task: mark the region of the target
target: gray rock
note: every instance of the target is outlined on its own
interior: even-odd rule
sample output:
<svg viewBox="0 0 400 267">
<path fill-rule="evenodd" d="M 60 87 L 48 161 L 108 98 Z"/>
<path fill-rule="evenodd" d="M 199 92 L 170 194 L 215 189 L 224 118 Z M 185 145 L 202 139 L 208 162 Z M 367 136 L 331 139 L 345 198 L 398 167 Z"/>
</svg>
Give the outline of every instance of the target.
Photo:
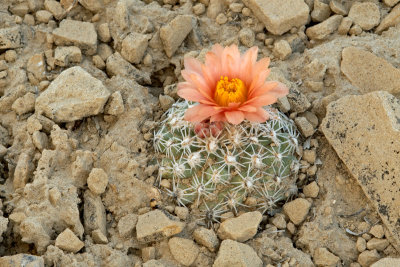
<svg viewBox="0 0 400 267">
<path fill-rule="evenodd" d="M 1 28 L 0 31 L 0 49 L 12 49 L 22 47 L 21 31 L 19 26 L 15 26 L 13 27 L 5 28 Z"/>
<path fill-rule="evenodd" d="M 193 237 L 197 243 L 204 246 L 213 252 L 217 249 L 219 245 L 219 241 L 217 236 L 213 230 L 202 227 L 196 229 L 193 233 Z"/>
<path fill-rule="evenodd" d="M 34 267 L 44 267 L 44 259 L 41 257 L 28 254 L 16 254 L 16 255 L 0 257 L 0 266 L 5 267 L 15 267 L 19 266 Z"/>
<path fill-rule="evenodd" d="M 179 15 L 170 22 L 166 26 L 161 27 L 160 32 L 160 37 L 164 46 L 165 51 L 168 57 L 171 57 L 182 43 L 186 37 L 192 29 L 192 16 L 186 15 Z"/>
<path fill-rule="evenodd" d="M 91 191 L 87 190 L 84 195 L 84 211 L 83 215 L 84 223 L 84 228 L 86 233 L 89 234 L 93 231 L 98 229 L 105 235 L 107 234 L 106 227 L 106 216 L 105 209 L 100 196 L 93 194 Z"/>
</svg>

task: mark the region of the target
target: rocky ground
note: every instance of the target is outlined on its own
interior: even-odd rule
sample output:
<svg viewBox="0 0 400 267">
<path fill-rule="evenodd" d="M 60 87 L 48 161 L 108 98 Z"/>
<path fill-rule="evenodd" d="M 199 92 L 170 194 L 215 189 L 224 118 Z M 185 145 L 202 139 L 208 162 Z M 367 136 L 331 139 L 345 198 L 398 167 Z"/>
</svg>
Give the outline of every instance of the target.
<svg viewBox="0 0 400 267">
<path fill-rule="evenodd" d="M 0 8 L 0 266 L 249 266 L 400 266 L 400 186 L 400 60 L 400 0 L 341 1 L 337 0 L 84 0 L 1 0 Z M 182 78 L 180 73 L 185 55 L 202 59 L 214 43 L 239 45 L 242 52 L 255 44 L 260 49 L 259 58 L 268 56 L 272 59 L 270 79 L 280 81 L 290 86 L 290 95 L 279 100 L 278 107 L 295 121 L 302 135 L 302 161 L 296 197 L 286 202 L 279 213 L 267 215 L 254 210 L 224 217 L 223 222 L 209 229 L 203 226 L 189 208 L 178 206 L 166 196 L 162 187 L 171 187 L 167 180 L 156 187 L 157 167 L 152 142 L 153 132 L 163 113 L 177 100 L 176 85 Z"/>
</svg>

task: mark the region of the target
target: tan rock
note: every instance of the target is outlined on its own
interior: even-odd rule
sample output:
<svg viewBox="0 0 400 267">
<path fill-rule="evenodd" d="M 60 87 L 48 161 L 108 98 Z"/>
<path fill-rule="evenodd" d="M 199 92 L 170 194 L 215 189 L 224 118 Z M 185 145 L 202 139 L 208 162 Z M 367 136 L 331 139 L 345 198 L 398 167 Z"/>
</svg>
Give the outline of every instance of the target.
<svg viewBox="0 0 400 267">
<path fill-rule="evenodd" d="M 5 28 L 1 28 L 0 31 L 0 49 L 9 49 L 18 48 L 22 46 L 21 33 L 20 28 L 19 26 L 15 26 L 13 27 Z"/>
<path fill-rule="evenodd" d="M 84 7 L 90 11 L 94 12 L 98 12 L 99 11 L 103 8 L 105 4 L 103 0 L 79 0 L 79 3 Z"/>
<path fill-rule="evenodd" d="M 400 0 L 384 0 L 382 1 L 386 4 L 385 5 L 392 7 L 397 4 Z"/>
<path fill-rule="evenodd" d="M 317 248 L 314 252 L 313 257 L 314 263 L 318 266 L 328 266 L 333 267 L 338 266 L 336 265 L 340 263 L 340 258 L 335 255 L 329 251 L 325 248 Z"/>
<path fill-rule="evenodd" d="M 43 54 L 41 52 L 40 54 L 36 54 L 34 55 L 28 60 L 27 65 L 27 71 L 33 74 L 37 80 L 38 79 L 40 81 L 44 80 L 46 78 L 45 73 L 46 75 L 46 66 Z"/>
<path fill-rule="evenodd" d="M 66 12 L 63 8 L 60 3 L 54 0 L 46 0 L 44 3 L 45 9 L 52 13 L 54 17 L 58 20 L 60 20 L 65 17 L 66 13 Z"/>
<path fill-rule="evenodd" d="M 311 39 L 321 40 L 326 38 L 337 30 L 343 17 L 344 16 L 338 15 L 334 15 L 332 16 L 326 20 L 316 25 L 307 28 L 306 32 L 307 36 Z"/>
<path fill-rule="evenodd" d="M 303 190 L 303 192 L 306 197 L 310 197 L 315 198 L 317 197 L 319 192 L 319 188 L 318 184 L 314 181 L 304 187 Z"/>
<path fill-rule="evenodd" d="M 82 59 L 82 55 L 81 51 L 79 47 L 73 46 L 69 46 L 65 47 L 61 46 L 59 46 L 55 49 L 54 58 L 55 62 L 54 63 L 55 65 L 63 67 L 70 65 L 70 63 L 80 63 Z"/>
<path fill-rule="evenodd" d="M 35 107 L 35 98 L 36 100 L 35 94 L 29 92 L 23 96 L 19 98 L 13 103 L 11 108 L 19 115 L 20 115 L 34 111 Z"/>
<path fill-rule="evenodd" d="M 98 229 L 105 235 L 107 234 L 106 225 L 106 215 L 104 206 L 100 196 L 93 194 L 91 191 L 87 190 L 84 194 L 84 211 L 83 209 L 84 228 L 86 233 L 89 234 L 93 231 Z"/>
<path fill-rule="evenodd" d="M 386 30 L 390 27 L 392 27 L 400 23 L 400 4 L 398 4 L 391 10 L 389 14 L 388 14 L 384 17 L 379 25 L 376 29 L 375 31 L 376 33 L 380 33 Z"/>
<path fill-rule="evenodd" d="M 370 250 L 384 251 L 389 244 L 389 241 L 387 239 L 373 238 L 367 242 L 367 248 Z"/>
<path fill-rule="evenodd" d="M 153 259 L 151 260 L 150 260 L 144 263 L 143 266 L 144 267 L 165 267 L 165 265 L 161 262 L 157 260 Z"/>
<path fill-rule="evenodd" d="M 68 228 L 58 235 L 55 241 L 55 246 L 68 252 L 76 253 L 77 252 L 82 248 L 84 247 L 84 243 Z"/>
<path fill-rule="evenodd" d="M 342 53 L 341 70 L 354 86 L 356 86 L 360 89 L 361 93 L 367 93 L 369 92 L 383 90 L 393 94 L 400 92 L 400 70 L 394 67 L 384 59 L 376 56 L 373 54 L 364 50 L 354 47 L 348 47 L 343 49 Z"/>
<path fill-rule="evenodd" d="M 308 213 L 311 206 L 311 203 L 309 202 L 305 199 L 302 198 L 298 198 L 294 200 L 285 204 L 283 207 L 284 212 L 295 225 L 298 225 L 304 221 Z"/>
<path fill-rule="evenodd" d="M 143 262 L 147 262 L 147 261 L 155 259 L 156 255 L 156 251 L 155 247 L 145 247 L 141 249 L 141 256 L 143 260 Z"/>
<path fill-rule="evenodd" d="M 263 263 L 254 250 L 250 246 L 231 240 L 224 240 L 221 244 L 217 257 L 212 267 L 225 267 L 229 266 L 242 267 L 262 267 Z"/>
<path fill-rule="evenodd" d="M 109 100 L 106 105 L 105 108 L 104 112 L 107 114 L 117 116 L 123 113 L 125 109 L 124 106 L 123 99 L 121 94 L 118 90 L 111 95 Z"/>
<path fill-rule="evenodd" d="M 315 131 L 313 125 L 304 117 L 296 117 L 295 120 L 295 122 L 298 128 L 304 137 L 308 137 L 313 135 Z"/>
<path fill-rule="evenodd" d="M 20 17 L 24 17 L 29 11 L 29 6 L 27 2 L 23 2 L 19 3 L 16 3 L 12 5 L 9 7 L 9 11 L 11 11 L 11 13 Z"/>
<path fill-rule="evenodd" d="M 250 8 L 255 15 L 265 26 L 270 33 L 277 35 L 281 35 L 294 27 L 298 28 L 306 24 L 309 18 L 309 7 L 305 4 L 303 0 L 271 0 L 267 1 L 261 0 L 244 0 L 243 3 L 249 8 Z"/>
<path fill-rule="evenodd" d="M 287 41 L 282 39 L 283 40 L 276 41 L 274 44 L 273 53 L 278 59 L 283 60 L 290 56 L 292 52 L 291 46 L 290 45 Z"/>
<path fill-rule="evenodd" d="M 47 135 L 44 133 L 39 131 L 35 131 L 32 135 L 32 139 L 33 143 L 37 149 L 41 151 L 49 146 L 49 143 Z"/>
<path fill-rule="evenodd" d="M 125 38 L 122 42 L 122 47 L 121 54 L 125 59 L 131 63 L 136 63 L 134 64 L 140 63 L 143 57 L 148 46 L 148 44 L 149 36 L 144 34 L 132 32 L 128 35 Z"/>
<path fill-rule="evenodd" d="M 107 42 L 111 41 L 111 36 L 109 27 L 108 23 L 103 23 L 98 26 L 98 34 L 99 40 L 101 40 L 103 42 Z"/>
<path fill-rule="evenodd" d="M 385 91 L 379 91 L 359 96 L 347 96 L 329 104 L 326 117 L 322 123 L 321 128 L 327 139 L 351 173 L 357 180 L 366 195 L 371 201 L 380 215 L 383 222 L 393 237 L 393 245 L 400 250 L 400 227 L 397 222 L 400 204 L 400 196 L 393 188 L 393 184 L 400 175 L 399 171 L 400 159 L 397 154 L 400 149 L 398 142 L 400 138 L 400 101 Z M 368 161 L 368 167 L 364 163 Z"/>
<path fill-rule="evenodd" d="M 400 266 L 400 258 L 383 258 L 371 265 L 370 267 L 389 267 Z"/>
<path fill-rule="evenodd" d="M 331 10 L 328 4 L 325 3 L 320 0 L 315 0 L 314 3 L 314 8 L 312 12 L 311 13 L 311 17 L 313 21 L 321 22 L 329 18 L 330 14 L 331 14 Z"/>
<path fill-rule="evenodd" d="M 140 215 L 136 226 L 137 238 L 139 242 L 147 243 L 155 241 L 164 239 L 179 233 L 183 230 L 185 224 L 181 222 L 172 220 L 167 217 L 162 211 L 158 210 L 154 210 L 147 213 Z"/>
<path fill-rule="evenodd" d="M 16 255 L 0 257 L 0 266 L 5 267 L 15 267 L 19 266 L 34 267 L 44 267 L 44 259 L 41 257 L 28 254 L 16 254 Z"/>
<path fill-rule="evenodd" d="M 239 31 L 239 39 L 241 43 L 245 46 L 250 48 L 251 47 L 254 45 L 255 37 L 255 33 L 249 28 L 244 28 Z"/>
<path fill-rule="evenodd" d="M 171 253 L 176 261 L 185 266 L 189 266 L 193 264 L 197 257 L 199 253 L 199 249 L 197 245 L 191 240 L 183 238 L 178 237 L 174 237 L 169 240 L 168 245 L 171 252 Z"/>
<path fill-rule="evenodd" d="M 204 246 L 213 252 L 218 248 L 219 242 L 218 238 L 214 231 L 211 229 L 209 229 L 202 227 L 196 229 L 193 233 L 193 237 L 196 242 Z"/>
<path fill-rule="evenodd" d="M 56 45 L 66 45 L 64 46 L 74 45 L 78 47 L 82 50 L 84 54 L 91 55 L 95 54 L 97 49 L 97 33 L 95 29 L 93 24 L 88 22 L 75 21 L 75 20 L 64 19 L 60 24 L 58 28 L 53 31 L 54 41 Z"/>
<path fill-rule="evenodd" d="M 356 244 L 356 247 L 359 252 L 362 252 L 366 250 L 366 244 L 367 244 L 365 239 L 361 237 L 358 237 Z"/>
<path fill-rule="evenodd" d="M 351 7 L 348 16 L 352 19 L 354 23 L 358 25 L 364 30 L 369 30 L 378 25 L 380 21 L 380 13 L 379 8 L 375 3 L 369 2 L 355 2 Z"/>
<path fill-rule="evenodd" d="M 34 167 L 32 163 L 32 157 L 27 153 L 21 153 L 18 158 L 18 161 L 14 172 L 13 183 L 14 189 L 23 188 L 24 188 L 33 171 Z"/>
<path fill-rule="evenodd" d="M 331 0 L 329 3 L 329 5 L 331 9 L 335 14 L 342 15 L 344 16 L 348 14 L 348 12 L 346 8 L 337 0 Z"/>
<path fill-rule="evenodd" d="M 106 244 L 108 243 L 108 239 L 107 238 L 102 232 L 100 229 L 95 229 L 97 230 L 92 231 L 91 236 L 93 240 L 96 244 Z"/>
<path fill-rule="evenodd" d="M 338 28 L 338 33 L 342 35 L 347 35 L 353 23 L 353 22 L 350 18 L 346 17 L 344 17 L 341 22 Z"/>
<path fill-rule="evenodd" d="M 168 57 L 172 57 L 172 56 L 176 51 L 181 44 L 192 29 L 192 16 L 186 15 L 179 15 L 170 22 L 166 26 L 161 27 L 160 32 L 160 37 L 164 46 L 165 51 Z"/>
<path fill-rule="evenodd" d="M 119 233 L 122 237 L 130 237 L 132 234 L 134 229 L 135 229 L 138 219 L 138 215 L 131 213 L 122 217 L 118 222 L 117 228 Z"/>
<path fill-rule="evenodd" d="M 372 226 L 369 232 L 372 235 L 377 238 L 383 238 L 384 236 L 384 229 L 382 225 L 378 224 L 373 226 Z"/>
<path fill-rule="evenodd" d="M 48 23 L 50 19 L 54 18 L 53 17 L 52 13 L 46 10 L 41 10 L 37 11 L 35 15 L 36 17 L 36 21 L 40 23 Z"/>
<path fill-rule="evenodd" d="M 226 220 L 220 224 L 219 228 L 217 233 L 220 239 L 224 240 L 225 239 L 229 239 L 241 242 L 244 242 L 252 238 L 257 233 L 257 229 L 262 219 L 262 214 L 257 211 L 253 212 L 248 212 L 241 215 L 237 217 Z"/>
<path fill-rule="evenodd" d="M 84 117 L 95 115 L 101 112 L 110 94 L 107 88 L 102 83 L 102 82 L 93 77 L 79 66 L 76 66 L 63 71 L 36 100 L 36 111 L 45 115 L 57 122 L 65 122 L 78 120 Z"/>
<path fill-rule="evenodd" d="M 88 186 L 90 190 L 94 193 L 98 195 L 104 193 L 108 183 L 108 177 L 104 170 L 99 168 L 93 168 L 91 171 L 87 180 Z"/>
<path fill-rule="evenodd" d="M 149 73 L 140 70 L 136 68 L 122 57 L 118 52 L 115 53 L 107 57 L 106 64 L 106 71 L 109 76 L 115 76 L 119 75 L 120 76 L 132 78 L 137 82 L 141 84 L 150 84 L 151 82 L 150 76 Z"/>
<path fill-rule="evenodd" d="M 380 257 L 377 251 L 375 250 L 369 251 L 371 250 L 367 250 L 359 254 L 358 259 L 358 263 L 363 267 L 368 267 L 380 259 Z"/>
</svg>

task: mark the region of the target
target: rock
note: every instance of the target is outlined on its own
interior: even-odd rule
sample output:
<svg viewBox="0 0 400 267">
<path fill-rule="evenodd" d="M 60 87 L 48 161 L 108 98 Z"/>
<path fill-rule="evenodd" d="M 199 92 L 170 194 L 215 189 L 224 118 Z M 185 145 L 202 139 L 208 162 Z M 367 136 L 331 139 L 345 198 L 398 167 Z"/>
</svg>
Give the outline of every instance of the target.
<svg viewBox="0 0 400 267">
<path fill-rule="evenodd" d="M 92 58 L 92 61 L 93 63 L 98 69 L 103 70 L 106 68 L 106 64 L 102 58 L 98 55 L 94 55 Z"/>
<path fill-rule="evenodd" d="M 171 21 L 166 25 L 162 26 L 160 30 L 160 37 L 164 46 L 164 49 L 168 57 L 172 57 L 172 56 L 176 51 L 181 44 L 192 29 L 192 22 L 193 18 L 189 15 L 178 15 Z"/>
<path fill-rule="evenodd" d="M 88 116 L 96 115 L 101 112 L 110 94 L 106 87 L 102 83 L 102 82 L 93 77 L 79 66 L 76 66 L 63 71 L 36 100 L 36 111 L 45 115 L 57 122 L 66 122 L 78 120 Z"/>
<path fill-rule="evenodd" d="M 160 94 L 159 96 L 159 100 L 161 107 L 163 111 L 167 111 L 175 102 L 175 101 L 171 96 L 165 95 Z"/>
<path fill-rule="evenodd" d="M 262 260 L 258 256 L 254 250 L 250 246 L 231 240 L 224 240 L 221 244 L 217 257 L 212 267 L 240 266 L 241 267 L 262 267 L 263 265 Z"/>
<path fill-rule="evenodd" d="M 134 80 L 140 84 L 151 84 L 151 81 L 149 73 L 139 70 L 127 61 L 123 59 L 121 55 L 117 52 L 107 58 L 106 65 L 106 70 L 108 75 L 112 77 L 112 76 L 116 76 L 119 75 L 125 77 L 133 78 Z"/>
<path fill-rule="evenodd" d="M 239 31 L 239 39 L 241 43 L 245 46 L 249 48 L 253 46 L 254 44 L 255 39 L 255 35 L 253 31 L 251 29 L 247 28 L 244 28 Z"/>
<path fill-rule="evenodd" d="M 4 157 L 4 156 L 7 152 L 7 148 L 0 143 L 0 158 L 3 157 Z"/>
<path fill-rule="evenodd" d="M 260 0 L 244 0 L 243 2 L 265 26 L 270 33 L 277 35 L 281 35 L 286 32 L 295 27 L 299 28 L 304 25 L 308 22 L 309 14 L 309 7 L 305 4 L 303 0 L 272 0 L 268 1 Z"/>
<path fill-rule="evenodd" d="M 106 227 L 106 216 L 105 209 L 100 196 L 94 195 L 91 191 L 87 190 L 84 194 L 84 208 L 83 212 L 84 226 L 85 232 L 88 234 L 95 230 L 99 229 L 105 236 L 107 234 Z"/>
<path fill-rule="evenodd" d="M 276 213 L 272 219 L 271 218 L 271 223 L 279 229 L 286 229 L 287 223 L 286 225 L 285 216 L 281 213 Z"/>
<path fill-rule="evenodd" d="M 305 137 L 308 137 L 313 135 L 315 130 L 311 123 L 304 117 L 296 117 L 295 120 L 295 122 L 302 135 Z"/>
<path fill-rule="evenodd" d="M 108 23 L 103 23 L 98 26 L 98 34 L 99 40 L 106 43 L 111 41 L 111 36 L 109 27 Z"/>
<path fill-rule="evenodd" d="M 30 14 L 27 14 L 24 16 L 23 23 L 30 26 L 35 26 L 35 20 L 34 16 Z"/>
<path fill-rule="evenodd" d="M 32 159 L 30 155 L 24 152 L 19 155 L 17 164 L 15 168 L 14 175 L 13 183 L 14 189 L 23 188 L 24 188 L 30 177 L 34 169 L 34 165 L 32 163 Z"/>
<path fill-rule="evenodd" d="M 115 91 L 110 97 L 110 98 L 105 107 L 104 113 L 107 114 L 117 116 L 123 113 L 125 109 L 124 106 L 123 99 L 121 94 L 119 91 Z"/>
<path fill-rule="evenodd" d="M 185 266 L 189 266 L 193 264 L 197 257 L 199 253 L 199 249 L 197 245 L 191 240 L 183 238 L 175 237 L 174 237 L 169 240 L 168 245 L 171 252 L 171 253 L 176 261 Z"/>
<path fill-rule="evenodd" d="M 329 2 L 329 6 L 334 13 L 339 15 L 343 15 L 344 16 L 348 14 L 348 12 L 346 8 L 337 0 L 332 0 Z"/>
<path fill-rule="evenodd" d="M 24 17 L 29 11 L 29 6 L 27 2 L 23 2 L 16 4 L 16 3 L 12 5 L 9 7 L 9 11 L 13 14 L 20 17 Z"/>
<path fill-rule="evenodd" d="M 342 35 L 347 35 L 353 23 L 353 22 L 350 18 L 346 17 L 344 17 L 341 22 L 338 28 L 338 33 Z"/>
<path fill-rule="evenodd" d="M 48 23 L 53 17 L 52 13 L 46 10 L 40 10 L 35 13 L 36 18 L 36 21 L 40 23 Z"/>
<path fill-rule="evenodd" d="M 44 267 L 44 259 L 41 257 L 28 254 L 16 254 L 16 255 L 0 257 L 0 266 L 5 267 L 15 267 L 19 266 L 34 267 Z"/>
<path fill-rule="evenodd" d="M 147 262 L 147 261 L 155 259 L 156 254 L 156 250 L 155 247 L 145 247 L 141 249 L 141 256 L 143 260 L 143 262 Z"/>
<path fill-rule="evenodd" d="M 400 0 L 384 0 L 382 1 L 386 4 L 385 5 L 392 7 L 397 4 Z"/>
<path fill-rule="evenodd" d="M 304 192 L 305 197 L 310 197 L 315 198 L 317 197 L 319 192 L 319 188 L 318 184 L 314 181 L 304 187 L 303 190 L 303 194 Z"/>
<path fill-rule="evenodd" d="M 356 24 L 352 26 L 349 31 L 349 34 L 353 36 L 354 35 L 358 36 L 359 35 L 363 32 L 361 27 L 358 25 Z"/>
<path fill-rule="evenodd" d="M 242 3 L 232 3 L 229 5 L 229 9 L 236 13 L 240 13 L 242 10 L 244 6 L 244 4 Z"/>
<path fill-rule="evenodd" d="M 278 106 L 280 111 L 284 112 L 285 113 L 289 112 L 291 108 L 291 106 L 289 102 L 287 97 L 285 96 L 278 98 L 277 103 Z"/>
<path fill-rule="evenodd" d="M 305 112 L 305 111 L 311 107 L 311 103 L 309 101 L 306 96 L 297 89 L 292 87 L 293 88 L 290 88 L 289 94 L 286 96 L 289 103 L 292 111 L 299 113 Z"/>
<path fill-rule="evenodd" d="M 262 214 L 257 211 L 253 212 L 248 212 L 241 215 L 235 218 L 228 219 L 221 223 L 217 233 L 220 239 L 224 240 L 226 239 L 230 239 L 235 241 L 244 242 L 252 238 L 257 232 L 258 226 L 262 219 Z"/>
<path fill-rule="evenodd" d="M 332 16 L 326 20 L 316 25 L 307 28 L 306 32 L 307 36 L 311 39 L 322 40 L 326 38 L 337 30 L 343 17 L 344 16 L 338 15 L 334 15 Z"/>
<path fill-rule="evenodd" d="M 43 149 L 44 149 L 48 148 L 49 144 L 48 138 L 46 134 L 42 132 L 38 131 L 35 131 L 32 135 L 32 141 L 35 146 L 38 150 L 43 151 Z"/>
<path fill-rule="evenodd" d="M 155 259 L 151 260 L 150 260 L 144 263 L 143 262 L 143 267 L 165 267 L 165 265 L 164 264 L 157 260 L 153 260 Z"/>
<path fill-rule="evenodd" d="M 63 67 L 70 65 L 70 63 L 80 63 L 82 59 L 82 56 L 81 51 L 78 47 L 74 46 L 70 46 L 66 47 L 59 46 L 55 49 L 54 58 L 55 62 L 54 63 L 55 65 Z"/>
<path fill-rule="evenodd" d="M 362 93 L 365 93 L 382 90 L 387 91 L 392 94 L 400 93 L 400 70 L 396 68 L 384 59 L 376 56 L 373 54 L 364 50 L 354 47 L 348 47 L 343 49 L 342 53 L 341 70 L 354 86 L 358 87 Z"/>
<path fill-rule="evenodd" d="M 221 13 L 223 11 L 224 7 L 224 2 L 220 0 L 210 0 L 208 6 L 207 13 L 207 17 L 208 17 L 212 19 L 216 19 L 217 15 Z"/>
<path fill-rule="evenodd" d="M 314 3 L 314 8 L 312 12 L 311 11 L 311 16 L 312 20 L 317 22 L 321 22 L 329 18 L 330 14 L 331 14 L 331 10 L 328 4 L 326 4 L 320 0 L 315 0 Z"/>
<path fill-rule="evenodd" d="M 195 241 L 201 245 L 205 246 L 207 248 L 212 252 L 216 251 L 219 245 L 219 241 L 216 234 L 215 233 L 212 229 L 208 229 L 203 227 L 201 227 L 196 229 L 193 233 L 193 237 Z"/>
<path fill-rule="evenodd" d="M 394 26 L 400 23 L 400 4 L 398 4 L 391 10 L 389 14 L 388 14 L 384 17 L 379 25 L 376 29 L 375 32 L 377 33 L 381 33 L 389 28 Z M 1 39 L 1 29 L 0 31 L 0 41 Z M 1 45 L 0 47 L 1 49 Z"/>
<path fill-rule="evenodd" d="M 397 154 L 400 149 L 398 141 L 400 137 L 400 121 L 400 101 L 385 91 L 379 91 L 359 96 L 347 96 L 330 103 L 327 109 L 327 114 L 321 125 L 321 129 L 328 141 L 333 147 L 350 172 L 357 180 L 366 195 L 370 199 L 393 238 L 392 244 L 399 250 L 400 246 L 400 227 L 397 222 L 400 204 L 400 195 L 394 191 L 392 185 L 399 175 L 399 169 L 400 159 Z M 376 138 L 384 134 L 385 138 Z M 364 162 L 370 162 L 366 167 Z"/>
<path fill-rule="evenodd" d="M 355 2 L 351 7 L 349 12 L 348 17 L 352 19 L 354 23 L 358 25 L 364 30 L 369 30 L 378 25 L 380 21 L 380 13 L 379 8 L 375 3 L 369 2 Z"/>
<path fill-rule="evenodd" d="M 99 168 L 93 168 L 91 171 L 87 180 L 87 183 L 90 190 L 95 194 L 99 195 L 103 193 L 104 193 L 108 183 L 108 177 L 104 170 Z"/>
<path fill-rule="evenodd" d="M 367 250 L 359 254 L 358 259 L 358 263 L 363 267 L 368 267 L 380 259 L 380 257 L 377 251 L 375 250 L 369 251 L 371 250 Z"/>
<path fill-rule="evenodd" d="M 366 250 L 366 246 L 367 244 L 365 239 L 361 237 L 358 237 L 356 244 L 356 247 L 359 252 L 362 252 Z"/>
<path fill-rule="evenodd" d="M 149 36 L 144 34 L 132 32 L 128 35 L 125 38 L 122 42 L 122 47 L 121 54 L 125 59 L 131 63 L 135 63 L 136 64 L 140 63 L 143 57 L 148 46 L 148 44 Z"/>
<path fill-rule="evenodd" d="M 367 248 L 370 250 L 384 251 L 389 244 L 389 241 L 387 239 L 373 238 L 367 242 Z"/>
<path fill-rule="evenodd" d="M 54 41 L 57 46 L 63 45 L 67 46 L 74 45 L 78 47 L 82 50 L 84 54 L 88 55 L 92 55 L 96 53 L 97 47 L 97 34 L 93 24 L 88 22 L 84 22 L 73 20 L 65 19 L 60 22 L 59 28 L 53 30 Z"/>
<path fill-rule="evenodd" d="M 329 266 L 334 267 L 340 264 L 340 258 L 335 255 L 327 250 L 326 248 L 317 248 L 314 252 L 313 257 L 314 263 L 318 266 Z"/>
<path fill-rule="evenodd" d="M 93 240 L 96 244 L 106 244 L 108 243 L 108 239 L 107 238 L 102 232 L 100 229 L 95 229 L 97 230 L 92 231 L 91 236 Z"/>
<path fill-rule="evenodd" d="M 79 3 L 88 10 L 94 12 L 98 12 L 103 8 L 105 4 L 103 0 L 79 0 Z"/>
<path fill-rule="evenodd" d="M 7 230 L 9 219 L 11 220 L 12 218 L 11 216 L 11 219 L 9 215 L 9 218 L 6 218 L 2 216 L 0 216 L 0 242 L 4 241 L 3 240 L 2 234 Z M 0 257 L 0 261 L 1 263 L 1 259 Z"/>
<path fill-rule="evenodd" d="M 301 198 L 297 198 L 297 199 L 287 203 L 283 206 L 283 209 L 285 213 L 294 224 L 297 225 L 301 224 L 305 219 L 308 213 L 311 206 L 311 203 L 309 202 L 305 199 Z"/>
<path fill-rule="evenodd" d="M 370 266 L 371 267 L 389 267 L 400 266 L 400 258 L 388 258 L 390 257 L 381 259 Z"/>
<path fill-rule="evenodd" d="M 204 13 L 206 9 L 205 10 L 205 5 L 201 3 L 198 3 L 194 5 L 193 8 L 193 13 L 198 16 Z"/>
<path fill-rule="evenodd" d="M 216 18 L 216 22 L 220 25 L 225 24 L 228 20 L 228 19 L 224 13 L 220 13 Z"/>
<path fill-rule="evenodd" d="M 154 210 L 147 213 L 140 215 L 136 226 L 137 238 L 139 242 L 147 243 L 156 241 L 164 239 L 179 233 L 182 231 L 185 226 L 185 224 L 181 222 L 172 220 L 168 218 L 166 214 L 159 210 Z"/>
<path fill-rule="evenodd" d="M 36 54 L 34 55 L 28 60 L 27 65 L 27 70 L 28 72 L 33 74 L 37 80 L 41 81 L 45 79 L 46 78 L 45 73 L 46 75 L 46 66 L 43 54 L 41 52 L 40 54 Z"/>
<path fill-rule="evenodd" d="M 46 0 L 44 3 L 45 9 L 52 13 L 54 17 L 58 20 L 60 20 L 64 18 L 66 14 L 66 12 L 63 8 L 60 3 L 54 0 Z"/>
<path fill-rule="evenodd" d="M 292 52 L 292 50 L 289 43 L 286 40 L 282 39 L 283 40 L 276 41 L 274 44 L 273 53 L 278 59 L 283 60 L 290 56 Z"/>
<path fill-rule="evenodd" d="M 378 224 L 373 226 L 372 226 L 369 232 L 372 235 L 377 238 L 383 238 L 384 236 L 384 229 L 382 225 Z"/>
<path fill-rule="evenodd" d="M 84 243 L 68 228 L 58 235 L 55 241 L 55 246 L 65 251 L 75 253 L 77 252 L 84 247 Z"/>
<path fill-rule="evenodd" d="M 138 219 L 138 215 L 131 213 L 130 213 L 121 218 L 118 222 L 117 228 L 119 233 L 122 237 L 129 237 L 133 234 L 132 233 L 136 226 Z"/>
<path fill-rule="evenodd" d="M 186 221 L 189 215 L 189 209 L 186 207 L 182 207 L 176 206 L 174 210 L 174 211 L 178 218 L 185 221 L 185 219 Z"/>
<path fill-rule="evenodd" d="M 19 115 L 25 114 L 26 113 L 33 112 L 35 109 L 35 96 L 34 94 L 30 92 L 19 98 L 13 103 L 11 108 Z"/>
<path fill-rule="evenodd" d="M 21 31 L 19 26 L 13 26 L 15 27 L 4 28 L 0 28 L 0 49 L 12 49 L 22 47 Z"/>
</svg>

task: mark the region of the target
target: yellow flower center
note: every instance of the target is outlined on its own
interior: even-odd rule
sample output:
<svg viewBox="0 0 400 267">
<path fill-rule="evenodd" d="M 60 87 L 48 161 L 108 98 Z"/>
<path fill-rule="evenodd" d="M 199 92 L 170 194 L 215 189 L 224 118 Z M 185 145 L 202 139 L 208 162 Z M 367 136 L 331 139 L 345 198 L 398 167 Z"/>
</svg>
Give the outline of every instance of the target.
<svg viewBox="0 0 400 267">
<path fill-rule="evenodd" d="M 247 99 L 247 89 L 243 81 L 237 78 L 232 79 L 229 81 L 228 77 L 222 75 L 219 81 L 218 81 L 214 95 L 214 99 L 217 104 L 221 106 L 227 106 L 231 103 L 244 103 Z"/>
</svg>

